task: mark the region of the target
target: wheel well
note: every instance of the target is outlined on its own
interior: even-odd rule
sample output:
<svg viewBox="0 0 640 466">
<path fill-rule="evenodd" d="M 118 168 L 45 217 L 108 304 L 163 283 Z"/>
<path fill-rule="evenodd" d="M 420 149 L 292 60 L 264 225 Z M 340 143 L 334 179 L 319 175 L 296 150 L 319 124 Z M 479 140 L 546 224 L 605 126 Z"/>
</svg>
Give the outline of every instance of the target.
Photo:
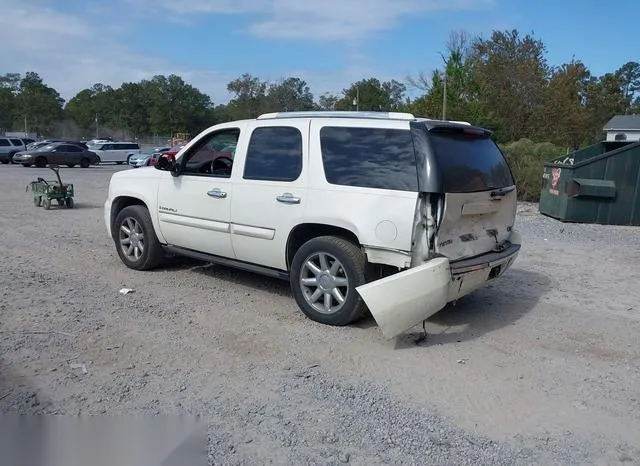
<svg viewBox="0 0 640 466">
<path fill-rule="evenodd" d="M 291 232 L 288 239 L 286 250 L 287 268 L 289 268 L 298 249 L 307 241 L 316 237 L 325 236 L 334 236 L 341 237 L 350 241 L 359 246 L 360 244 L 356 235 L 351 231 L 344 228 L 322 224 L 308 223 L 296 226 Z"/>
<path fill-rule="evenodd" d="M 145 203 L 141 200 L 137 198 L 133 197 L 126 196 L 122 196 L 115 199 L 112 204 L 111 209 L 111 213 L 110 217 L 112 236 L 115 228 L 114 223 L 116 217 L 121 210 L 127 207 L 134 205 L 139 205 L 147 207 Z"/>
</svg>

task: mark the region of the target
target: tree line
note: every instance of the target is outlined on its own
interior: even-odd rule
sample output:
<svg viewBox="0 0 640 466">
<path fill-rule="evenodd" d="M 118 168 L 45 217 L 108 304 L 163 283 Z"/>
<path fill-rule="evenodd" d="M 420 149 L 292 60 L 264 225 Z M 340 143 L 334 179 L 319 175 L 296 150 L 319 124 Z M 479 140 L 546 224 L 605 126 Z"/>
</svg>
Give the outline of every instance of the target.
<svg viewBox="0 0 640 466">
<path fill-rule="evenodd" d="M 517 30 L 493 31 L 488 38 L 470 36 L 463 32 L 452 32 L 442 57 L 442 66 L 428 74 L 424 73 L 398 80 L 383 81 L 375 77 L 364 78 L 335 94 L 330 93 L 314 96 L 306 80 L 291 76 L 271 83 L 246 72 L 227 84 L 231 97 L 229 103 L 216 105 L 210 97 L 176 75 L 160 75 L 138 82 L 127 82 L 116 88 L 102 84 L 96 84 L 79 92 L 67 102 L 35 72 L 11 73 L 0 76 L 0 129 L 19 131 L 25 129 L 46 136 L 91 137 L 100 127 L 100 135 L 134 138 L 160 134 L 190 133 L 192 137 L 207 126 L 234 119 L 252 118 L 262 113 L 280 111 L 326 110 L 356 110 L 405 111 L 426 117 L 468 121 L 492 129 L 499 144 L 525 139 L 537 142 L 548 142 L 565 149 L 573 149 L 602 139 L 602 127 L 614 114 L 640 113 L 640 63 L 630 62 L 600 76 L 592 74 L 584 63 L 577 59 L 555 66 L 547 63 L 545 43 L 531 35 L 521 35 Z M 408 89 L 418 90 L 417 97 L 408 98 Z"/>
</svg>

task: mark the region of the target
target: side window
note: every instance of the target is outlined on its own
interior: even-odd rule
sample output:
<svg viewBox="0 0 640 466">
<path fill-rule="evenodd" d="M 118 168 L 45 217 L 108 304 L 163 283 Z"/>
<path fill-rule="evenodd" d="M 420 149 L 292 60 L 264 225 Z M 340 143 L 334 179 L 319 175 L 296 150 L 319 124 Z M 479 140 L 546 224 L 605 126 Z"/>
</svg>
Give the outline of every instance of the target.
<svg viewBox="0 0 640 466">
<path fill-rule="evenodd" d="M 19 139 L 10 139 L 11 143 L 16 146 L 20 146 L 24 145 L 22 141 Z"/>
<path fill-rule="evenodd" d="M 60 145 L 56 147 L 55 148 L 56 152 L 69 152 L 70 150 L 70 146 L 66 145 Z"/>
<path fill-rule="evenodd" d="M 403 191 L 418 191 L 418 180 L 415 154 L 410 130 L 377 128 L 337 127 L 326 126 L 320 130 L 321 151 L 326 179 L 330 184 Z"/>
<path fill-rule="evenodd" d="M 4 146 L 9 146 L 11 145 L 7 139 L 0 139 L 0 146 L 6 147 Z"/>
<path fill-rule="evenodd" d="M 240 134 L 240 130 L 235 128 L 222 130 L 209 134 L 204 137 L 180 158 L 181 172 L 186 175 L 212 176 L 225 178 L 229 178 L 231 174 L 236 147 Z"/>
<path fill-rule="evenodd" d="M 300 176 L 302 169 L 302 134 L 296 127 L 258 127 L 252 133 L 247 152 L 243 178 L 254 180 L 283 181 L 288 182 L 296 180 Z"/>
<path fill-rule="evenodd" d="M 64 146 L 67 147 L 67 152 L 82 152 L 82 148 L 81 148 L 77 146 L 70 145 L 68 146 Z"/>
</svg>

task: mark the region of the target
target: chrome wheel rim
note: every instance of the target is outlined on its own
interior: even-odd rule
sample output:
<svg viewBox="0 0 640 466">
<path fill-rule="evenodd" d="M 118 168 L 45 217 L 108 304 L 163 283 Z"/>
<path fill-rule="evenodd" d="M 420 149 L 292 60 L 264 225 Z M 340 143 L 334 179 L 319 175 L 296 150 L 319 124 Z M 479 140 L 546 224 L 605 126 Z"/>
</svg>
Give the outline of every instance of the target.
<svg viewBox="0 0 640 466">
<path fill-rule="evenodd" d="M 122 251 L 128 260 L 132 261 L 136 261 L 140 259 L 144 252 L 145 243 L 144 242 L 144 234 L 140 223 L 134 218 L 128 217 L 121 223 L 119 231 L 119 240 Z"/>
<path fill-rule="evenodd" d="M 311 255 L 305 260 L 301 269 L 299 280 L 301 290 L 306 301 L 314 310 L 323 314 L 333 314 L 341 310 L 347 299 L 349 291 L 349 280 L 345 268 L 337 258 L 327 253 L 319 252 Z"/>
</svg>

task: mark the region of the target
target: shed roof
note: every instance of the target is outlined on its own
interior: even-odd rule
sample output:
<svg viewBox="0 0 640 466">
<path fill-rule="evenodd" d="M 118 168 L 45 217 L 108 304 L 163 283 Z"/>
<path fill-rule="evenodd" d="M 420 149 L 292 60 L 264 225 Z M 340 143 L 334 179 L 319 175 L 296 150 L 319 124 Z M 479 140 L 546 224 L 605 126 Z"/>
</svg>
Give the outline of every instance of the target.
<svg viewBox="0 0 640 466">
<path fill-rule="evenodd" d="M 604 131 L 627 130 L 640 130 L 640 115 L 616 115 L 607 122 L 604 127 Z"/>
</svg>

